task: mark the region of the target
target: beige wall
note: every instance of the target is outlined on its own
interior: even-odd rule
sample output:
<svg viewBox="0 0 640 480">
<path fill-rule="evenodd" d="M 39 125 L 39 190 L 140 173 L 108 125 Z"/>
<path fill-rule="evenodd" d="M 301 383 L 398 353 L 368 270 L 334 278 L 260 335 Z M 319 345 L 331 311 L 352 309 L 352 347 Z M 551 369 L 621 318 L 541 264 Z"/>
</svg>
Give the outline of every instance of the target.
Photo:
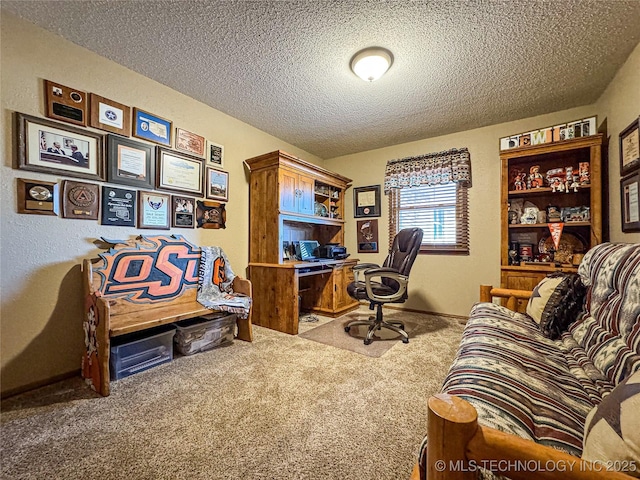
<svg viewBox="0 0 640 480">
<path fill-rule="evenodd" d="M 62 180 L 57 176 L 12 169 L 13 111 L 44 117 L 43 79 L 48 79 L 101 95 L 131 106 L 136 106 L 172 120 L 175 125 L 197 133 L 225 146 L 225 168 L 230 174 L 229 201 L 227 205 L 227 226 L 226 230 L 172 229 L 197 245 L 219 245 L 224 248 L 236 273 L 244 276 L 248 258 L 248 182 L 242 163 L 244 159 L 281 148 L 314 163 L 323 163 L 320 159 L 237 120 L 2 11 L 1 20 L 1 81 L 2 107 L 0 149 L 2 153 L 1 178 L 1 219 L 0 256 L 2 392 L 78 369 L 83 345 L 81 321 L 82 301 L 79 265 L 84 258 L 94 257 L 99 251 L 91 242 L 100 237 L 122 239 L 139 235 L 143 231 L 130 228 L 102 226 L 96 221 L 74 220 L 38 215 L 20 215 L 16 213 L 16 178 L 38 179 L 50 181 Z M 165 233 L 146 229 L 145 234 Z"/>
<path fill-rule="evenodd" d="M 640 43 L 631 54 L 628 59 L 596 103 L 596 110 L 601 118 L 607 118 L 609 141 L 609 185 L 611 241 L 640 242 L 640 233 L 623 233 L 621 227 L 620 178 L 619 134 L 633 121 L 637 122 L 640 114 Z"/>
</svg>

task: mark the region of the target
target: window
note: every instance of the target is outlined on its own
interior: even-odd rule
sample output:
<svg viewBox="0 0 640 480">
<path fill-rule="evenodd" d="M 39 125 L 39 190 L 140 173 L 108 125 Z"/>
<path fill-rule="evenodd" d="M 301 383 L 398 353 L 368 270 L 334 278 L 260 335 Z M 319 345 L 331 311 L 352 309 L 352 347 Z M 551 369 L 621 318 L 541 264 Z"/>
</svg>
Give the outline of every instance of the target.
<svg viewBox="0 0 640 480">
<path fill-rule="evenodd" d="M 421 253 L 469 254 L 468 229 L 468 213 L 467 188 L 456 181 L 445 184 L 429 185 L 398 189 L 391 189 L 389 194 L 390 206 L 390 242 L 400 229 L 412 227 L 420 227 L 423 231 Z"/>
</svg>

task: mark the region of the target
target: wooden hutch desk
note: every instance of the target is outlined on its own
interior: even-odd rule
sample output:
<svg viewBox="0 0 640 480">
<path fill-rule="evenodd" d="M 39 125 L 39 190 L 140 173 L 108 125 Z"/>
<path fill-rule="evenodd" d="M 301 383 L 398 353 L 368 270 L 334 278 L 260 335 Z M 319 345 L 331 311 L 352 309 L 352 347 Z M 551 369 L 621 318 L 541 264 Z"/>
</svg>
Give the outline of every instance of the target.
<svg viewBox="0 0 640 480">
<path fill-rule="evenodd" d="M 335 317 L 358 307 L 359 303 L 347 295 L 346 285 L 353 280 L 353 267 L 357 263 L 356 259 L 315 262 L 305 262 L 285 260 L 284 242 L 304 240 L 316 240 L 322 245 L 330 243 L 344 244 L 344 191 L 350 186 L 351 180 L 281 151 L 276 151 L 244 161 L 251 171 L 250 188 L 250 231 L 248 276 L 253 284 L 253 307 L 252 320 L 254 324 L 291 334 L 298 334 L 298 313 L 300 308 Z"/>
</svg>

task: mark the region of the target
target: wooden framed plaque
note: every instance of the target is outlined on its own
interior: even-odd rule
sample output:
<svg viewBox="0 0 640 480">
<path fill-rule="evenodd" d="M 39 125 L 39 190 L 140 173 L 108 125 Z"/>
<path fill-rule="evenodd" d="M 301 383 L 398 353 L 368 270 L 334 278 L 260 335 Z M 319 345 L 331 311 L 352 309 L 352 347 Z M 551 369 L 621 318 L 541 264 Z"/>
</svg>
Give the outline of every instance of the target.
<svg viewBox="0 0 640 480">
<path fill-rule="evenodd" d="M 131 133 L 131 108 L 125 105 L 95 94 L 91 92 L 90 97 L 90 126 L 96 128 L 128 137 Z"/>
<path fill-rule="evenodd" d="M 18 213 L 48 215 L 58 215 L 58 184 L 55 182 L 49 182 L 38 180 L 33 180 L 18 178 L 17 185 Z"/>
<path fill-rule="evenodd" d="M 225 204 L 209 201 L 202 201 L 198 200 L 197 203 L 196 215 L 197 225 L 198 228 L 213 229 L 226 229 L 226 215 Z"/>
<path fill-rule="evenodd" d="M 378 219 L 372 219 L 370 220 L 357 220 L 357 238 L 358 244 L 357 253 L 379 253 L 378 232 Z"/>
<path fill-rule="evenodd" d="M 83 91 L 62 85 L 45 79 L 45 92 L 47 117 L 53 118 L 77 125 L 87 126 L 87 112 L 88 108 L 87 93 Z"/>
<path fill-rule="evenodd" d="M 62 214 L 63 218 L 97 220 L 98 218 L 100 200 L 99 195 L 99 186 L 96 184 L 68 180 L 64 180 L 62 190 Z"/>
<path fill-rule="evenodd" d="M 172 227 L 179 228 L 194 228 L 195 224 L 195 204 L 196 200 L 194 198 L 172 195 Z"/>
</svg>

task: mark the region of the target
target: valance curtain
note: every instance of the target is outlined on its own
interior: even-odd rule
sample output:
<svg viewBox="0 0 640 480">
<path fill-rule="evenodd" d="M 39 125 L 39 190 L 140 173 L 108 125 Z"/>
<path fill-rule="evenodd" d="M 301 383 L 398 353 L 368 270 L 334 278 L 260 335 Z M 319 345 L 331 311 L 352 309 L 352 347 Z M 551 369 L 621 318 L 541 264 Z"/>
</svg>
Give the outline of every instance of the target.
<svg viewBox="0 0 640 480">
<path fill-rule="evenodd" d="M 384 191 L 387 195 L 392 188 L 405 188 L 423 185 L 435 185 L 456 182 L 467 188 L 471 188 L 471 170 L 470 155 L 467 148 L 461 148 L 400 159 L 388 161 L 385 174 Z"/>
</svg>

